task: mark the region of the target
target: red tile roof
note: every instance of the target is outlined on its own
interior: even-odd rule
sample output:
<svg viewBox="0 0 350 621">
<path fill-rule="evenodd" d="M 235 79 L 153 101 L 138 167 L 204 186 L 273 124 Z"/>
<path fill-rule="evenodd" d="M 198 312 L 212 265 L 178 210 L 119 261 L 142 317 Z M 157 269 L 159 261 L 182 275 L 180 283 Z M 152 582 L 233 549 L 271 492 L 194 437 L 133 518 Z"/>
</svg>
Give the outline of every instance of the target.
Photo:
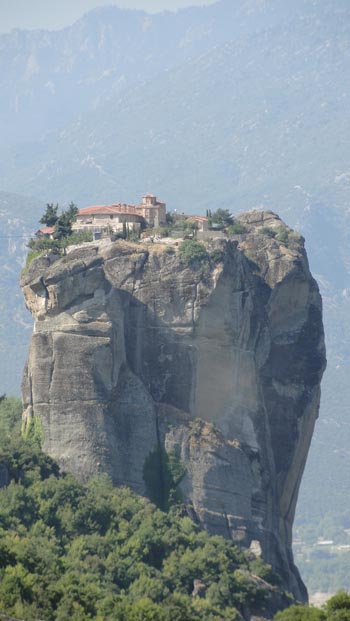
<svg viewBox="0 0 350 621">
<path fill-rule="evenodd" d="M 40 231 L 37 231 L 43 234 L 53 234 L 55 231 L 55 227 L 53 226 L 49 227 L 44 227 L 38 230 Z"/>
<path fill-rule="evenodd" d="M 207 222 L 208 220 L 208 218 L 200 216 L 193 215 L 195 216 L 191 216 L 187 219 L 192 220 L 194 220 L 203 222 Z"/>
<path fill-rule="evenodd" d="M 123 214 L 127 213 L 128 214 L 138 215 L 136 209 L 134 205 L 121 204 L 105 205 L 100 205 L 87 207 L 79 210 L 78 216 L 91 215 L 104 215 Z"/>
</svg>

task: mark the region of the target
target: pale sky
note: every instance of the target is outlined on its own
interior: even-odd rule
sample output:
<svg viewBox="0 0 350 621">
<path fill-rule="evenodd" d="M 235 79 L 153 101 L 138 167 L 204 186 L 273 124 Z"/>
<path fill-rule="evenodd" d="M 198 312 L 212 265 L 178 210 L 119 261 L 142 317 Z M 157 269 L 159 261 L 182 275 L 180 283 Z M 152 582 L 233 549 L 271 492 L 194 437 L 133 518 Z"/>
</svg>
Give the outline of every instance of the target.
<svg viewBox="0 0 350 621">
<path fill-rule="evenodd" d="M 189 6 L 199 6 L 213 3 L 218 0 L 0 0 L 0 32 L 6 32 L 14 28 L 32 29 L 36 28 L 59 29 L 72 23 L 88 11 L 99 6 L 114 5 L 124 8 L 139 9 L 152 12 L 182 8 Z"/>
</svg>

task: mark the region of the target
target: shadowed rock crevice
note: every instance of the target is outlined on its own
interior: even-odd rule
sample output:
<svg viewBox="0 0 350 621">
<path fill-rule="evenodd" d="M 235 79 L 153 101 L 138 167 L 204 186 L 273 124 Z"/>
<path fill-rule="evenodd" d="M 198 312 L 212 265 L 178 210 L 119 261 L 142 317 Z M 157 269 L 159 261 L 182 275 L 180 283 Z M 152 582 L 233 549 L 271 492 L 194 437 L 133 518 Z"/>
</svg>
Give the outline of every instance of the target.
<svg viewBox="0 0 350 621">
<path fill-rule="evenodd" d="M 22 388 L 26 416 L 39 416 L 43 425 L 44 449 L 83 482 L 98 472 L 107 472 L 116 484 L 127 485 L 166 508 L 180 498 L 189 515 L 210 532 L 221 534 L 239 544 L 261 550 L 263 557 L 282 575 L 285 587 L 303 601 L 307 594 L 295 567 L 291 550 L 292 527 L 298 491 L 319 407 L 320 383 L 325 364 L 321 302 L 317 285 L 310 274 L 302 238 L 293 233 L 289 246 L 261 233 L 265 226 L 278 229 L 284 224 L 273 213 L 251 212 L 239 218 L 247 232 L 231 240 L 217 240 L 209 249 L 219 260 L 209 259 L 192 269 L 182 264 L 178 252 L 169 255 L 159 243 L 149 247 L 125 242 L 86 244 L 62 258 L 35 259 L 22 279 L 22 290 L 36 322 Z"/>
</svg>

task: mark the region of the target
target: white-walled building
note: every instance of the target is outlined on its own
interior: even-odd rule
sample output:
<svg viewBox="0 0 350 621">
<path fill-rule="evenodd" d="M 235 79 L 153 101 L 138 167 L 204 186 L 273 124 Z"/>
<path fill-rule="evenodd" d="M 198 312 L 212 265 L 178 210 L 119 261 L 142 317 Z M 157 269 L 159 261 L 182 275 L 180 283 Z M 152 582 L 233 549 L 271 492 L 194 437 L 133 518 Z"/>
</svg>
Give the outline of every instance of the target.
<svg viewBox="0 0 350 621">
<path fill-rule="evenodd" d="M 105 234 L 122 231 L 126 227 L 129 231 L 138 232 L 144 227 L 157 227 L 166 223 L 166 204 L 157 200 L 156 196 L 148 194 L 143 197 L 141 204 L 137 206 L 123 203 L 108 205 L 100 205 L 88 207 L 79 210 L 76 220 L 73 225 L 73 230 L 78 231 L 89 231 L 96 233 Z"/>
<path fill-rule="evenodd" d="M 139 232 L 144 223 L 142 215 L 137 212 L 135 206 L 124 204 L 114 204 L 112 205 L 102 205 L 87 207 L 79 210 L 76 220 L 73 225 L 73 230 L 80 231 L 89 231 L 96 233 L 106 234 L 111 233 L 121 232 L 125 226 L 130 231 Z"/>
</svg>

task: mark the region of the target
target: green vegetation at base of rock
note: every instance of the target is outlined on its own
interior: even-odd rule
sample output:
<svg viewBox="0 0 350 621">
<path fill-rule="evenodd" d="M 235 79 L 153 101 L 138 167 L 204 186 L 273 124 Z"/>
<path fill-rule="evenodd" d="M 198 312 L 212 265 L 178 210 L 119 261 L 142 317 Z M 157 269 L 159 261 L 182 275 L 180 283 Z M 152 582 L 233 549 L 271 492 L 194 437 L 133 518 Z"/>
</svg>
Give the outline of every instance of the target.
<svg viewBox="0 0 350 621">
<path fill-rule="evenodd" d="M 23 422 L 22 427 L 22 434 L 23 438 L 27 440 L 31 439 L 36 444 L 40 447 L 42 446 L 44 438 L 43 433 L 43 428 L 41 418 L 35 415 Z"/>
<path fill-rule="evenodd" d="M 320 609 L 308 606 L 293 606 L 282 612 L 277 613 L 275 617 L 275 621 L 350 621 L 350 595 L 344 592 L 339 592 L 328 600 L 325 604 L 322 609 Z"/>
<path fill-rule="evenodd" d="M 22 438 L 20 421 L 21 409 L 18 400 L 4 399 L 0 404 L 0 462 L 2 469 L 7 469 L 10 482 L 0 490 L 0 611 L 30 621 L 40 619 L 46 621 L 166 621 L 238 621 L 242 619 L 240 611 L 250 608 L 262 614 L 274 589 L 253 577 L 251 567 L 256 569 L 256 562 L 251 554 L 236 547 L 229 541 L 202 531 L 187 517 L 180 517 L 181 509 L 172 508 L 168 513 L 161 512 L 154 505 L 125 488 L 115 488 L 107 475 L 94 479 L 85 487 L 77 483 L 71 475 L 60 475 L 58 466 L 38 448 L 32 437 Z M 178 462 L 168 455 L 173 481 L 180 479 L 183 472 Z M 193 597 L 195 582 L 199 580 L 200 594 Z M 262 572 L 269 571 L 261 563 Z"/>
<path fill-rule="evenodd" d="M 21 425 L 22 404 L 20 400 L 14 397 L 7 397 L 4 395 L 0 397 L 0 441 L 1 443 L 10 438 L 13 434 L 18 435 Z"/>
<path fill-rule="evenodd" d="M 325 619 L 324 613 L 321 610 L 307 606 L 292 606 L 282 613 L 278 613 L 275 617 L 275 621 L 324 621 Z"/>
<path fill-rule="evenodd" d="M 181 501 L 181 493 L 178 487 L 186 472 L 185 468 L 174 452 L 168 453 L 161 448 L 157 448 L 150 453 L 145 462 L 143 470 L 143 476 L 146 486 L 148 496 L 153 503 L 163 511 L 167 511 L 172 506 Z"/>
</svg>

